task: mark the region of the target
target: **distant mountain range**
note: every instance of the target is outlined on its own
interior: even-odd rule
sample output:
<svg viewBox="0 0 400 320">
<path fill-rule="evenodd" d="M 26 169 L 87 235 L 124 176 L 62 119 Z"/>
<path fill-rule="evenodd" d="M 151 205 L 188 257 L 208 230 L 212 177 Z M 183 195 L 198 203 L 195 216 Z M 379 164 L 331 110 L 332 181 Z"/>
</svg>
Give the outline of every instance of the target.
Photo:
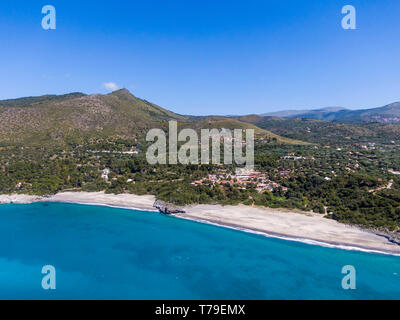
<svg viewBox="0 0 400 320">
<path fill-rule="evenodd" d="M 248 122 L 221 116 L 203 117 L 186 116 L 177 114 L 145 100 L 135 96 L 125 89 L 121 89 L 105 95 L 101 94 L 88 95 L 81 93 L 73 93 L 62 95 L 50 95 L 4 100 L 0 101 L 0 145 L 43 146 L 61 146 L 67 144 L 81 144 L 86 141 L 105 140 L 112 138 L 123 138 L 138 142 L 143 142 L 148 131 L 153 128 L 160 128 L 168 132 L 168 120 L 177 120 L 180 128 L 192 128 L 198 130 L 203 128 L 232 129 L 240 128 L 245 129 L 249 128 L 254 129 L 255 133 L 277 143 L 294 144 L 304 144 L 304 142 L 281 137 L 257 126 Z"/>
<path fill-rule="evenodd" d="M 228 129 L 254 129 L 256 134 L 271 142 L 289 144 L 302 144 L 306 142 L 318 142 L 323 134 L 329 133 L 340 138 L 347 137 L 350 142 L 353 137 L 358 141 L 376 139 L 382 135 L 386 141 L 398 140 L 400 129 L 400 101 L 380 108 L 357 110 L 334 107 L 312 110 L 292 110 L 270 113 L 263 115 L 231 116 L 200 116 L 180 115 L 137 97 L 124 88 L 109 94 L 95 94 L 71 93 L 63 95 L 50 95 L 4 100 L 0 101 L 0 148 L 5 145 L 36 146 L 58 146 L 78 144 L 89 141 L 103 141 L 116 138 L 121 138 L 143 143 L 146 133 L 153 128 L 161 128 L 168 132 L 168 120 L 177 120 L 180 128 L 192 128 L 198 131 L 205 128 Z"/>
<path fill-rule="evenodd" d="M 400 123 L 400 102 L 397 102 L 381 107 L 369 109 L 353 110 L 337 107 L 330 107 L 312 110 L 287 110 L 276 112 L 262 114 L 262 116 L 266 116 L 284 118 L 291 118 L 314 119 L 334 122 L 351 123 L 369 123 L 373 122 L 386 123 Z"/>
</svg>

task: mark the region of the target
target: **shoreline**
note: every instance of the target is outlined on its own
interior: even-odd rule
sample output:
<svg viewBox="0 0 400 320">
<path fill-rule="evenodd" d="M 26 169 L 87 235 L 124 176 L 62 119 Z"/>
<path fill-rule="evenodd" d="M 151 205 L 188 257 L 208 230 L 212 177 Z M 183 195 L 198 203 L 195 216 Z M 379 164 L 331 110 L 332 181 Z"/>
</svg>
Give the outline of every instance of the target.
<svg viewBox="0 0 400 320">
<path fill-rule="evenodd" d="M 95 205 L 126 209 L 157 212 L 159 211 L 152 206 L 155 200 L 155 197 L 151 195 L 117 194 L 107 194 L 103 192 L 61 192 L 54 195 L 46 196 L 35 196 L 19 194 L 7 195 L 0 195 L 0 204 L 27 204 L 39 202 L 47 202 L 68 203 L 90 205 Z"/>
<path fill-rule="evenodd" d="M 173 215 L 176 217 L 215 225 L 276 238 L 328 247 L 351 250 L 400 256 L 400 245 L 391 242 L 383 235 L 355 226 L 343 224 L 331 219 L 327 219 L 317 214 L 302 214 L 291 211 L 260 207 L 253 207 L 241 205 L 235 206 L 207 205 L 194 205 L 185 208 L 186 213 Z"/>
<path fill-rule="evenodd" d="M 269 237 L 339 249 L 400 256 L 400 245 L 392 243 L 385 237 L 376 233 L 353 226 L 343 224 L 336 221 L 324 218 L 316 214 L 299 213 L 291 211 L 260 207 L 253 207 L 241 205 L 235 206 L 224 206 L 216 204 L 212 205 L 192 205 L 184 207 L 185 213 L 171 214 L 172 217 L 228 228 Z M 106 194 L 102 192 L 62 192 L 51 196 L 11 195 L 0 195 L 0 204 L 27 204 L 37 202 L 53 202 L 105 206 L 118 208 L 154 212 L 159 212 L 153 206 L 156 199 L 153 195 L 117 194 Z"/>
<path fill-rule="evenodd" d="M 174 214 L 170 215 L 180 219 L 181 219 L 215 226 L 234 230 L 262 236 L 269 238 L 281 239 L 287 241 L 297 242 L 306 244 L 311 245 L 320 246 L 329 248 L 370 253 L 379 254 L 389 255 L 394 256 L 400 256 L 400 252 L 374 248 L 376 247 L 350 246 L 349 244 L 337 242 L 329 242 L 325 240 L 319 240 L 311 238 L 305 238 L 283 234 L 271 231 L 263 231 L 259 229 L 247 228 L 243 228 L 242 226 L 231 224 L 226 223 L 222 224 L 209 220 L 199 219 L 185 216 L 185 217 Z M 367 232 L 367 230 L 361 230 Z"/>
</svg>

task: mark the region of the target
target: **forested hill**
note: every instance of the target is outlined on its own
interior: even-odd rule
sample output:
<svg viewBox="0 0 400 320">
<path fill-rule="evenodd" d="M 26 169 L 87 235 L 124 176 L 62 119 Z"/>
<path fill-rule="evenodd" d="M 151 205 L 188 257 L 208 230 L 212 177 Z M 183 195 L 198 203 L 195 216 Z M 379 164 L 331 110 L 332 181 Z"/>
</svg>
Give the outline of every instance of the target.
<svg viewBox="0 0 400 320">
<path fill-rule="evenodd" d="M 66 100 L 71 98 L 75 98 L 85 96 L 85 94 L 77 92 L 73 93 L 72 93 L 61 95 L 47 95 L 31 97 L 26 97 L 14 99 L 0 100 L 0 107 L 19 106 L 27 106 L 35 103 L 47 101 L 48 102 L 53 101 L 59 101 Z"/>
<path fill-rule="evenodd" d="M 388 144 L 400 141 L 400 124 L 389 124 L 374 122 L 375 123 L 355 124 L 339 123 L 327 121 L 310 119 L 286 119 L 276 117 L 251 115 L 237 118 L 242 121 L 251 123 L 259 127 L 284 137 L 311 142 L 312 143 L 339 144 L 381 143 Z"/>
<path fill-rule="evenodd" d="M 79 144 L 92 138 L 96 139 L 123 138 L 136 142 L 143 141 L 147 132 L 152 128 L 159 128 L 167 130 L 169 120 L 175 120 L 181 122 L 183 127 L 198 128 L 207 125 L 206 127 L 234 129 L 235 128 L 255 128 L 258 134 L 263 135 L 278 143 L 296 144 L 301 142 L 282 138 L 263 129 L 258 128 L 251 124 L 222 117 L 217 118 L 204 117 L 192 118 L 194 117 L 180 115 L 147 101 L 136 97 L 124 88 L 106 95 L 99 94 L 87 95 L 80 93 L 74 93 L 63 95 L 48 95 L 37 97 L 31 97 L 0 101 L 0 143 L 10 145 L 43 145 L 48 146 L 74 143 Z"/>
</svg>

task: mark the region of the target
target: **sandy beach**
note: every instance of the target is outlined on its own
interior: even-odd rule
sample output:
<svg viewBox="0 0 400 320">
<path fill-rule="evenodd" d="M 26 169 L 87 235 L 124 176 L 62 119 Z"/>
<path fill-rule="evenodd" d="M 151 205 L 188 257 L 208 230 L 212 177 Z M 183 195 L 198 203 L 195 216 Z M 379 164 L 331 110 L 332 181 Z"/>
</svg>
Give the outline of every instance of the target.
<svg viewBox="0 0 400 320">
<path fill-rule="evenodd" d="M 396 254 L 400 254 L 400 246 L 389 242 L 386 238 L 365 230 L 336 222 L 316 214 L 298 213 L 277 209 L 253 207 L 241 205 L 237 206 L 205 205 L 192 205 L 184 208 L 185 213 L 175 214 L 174 217 L 222 226 L 265 235 L 314 244 L 337 247 L 347 249 Z M 100 192 L 63 192 L 55 195 L 43 197 L 24 195 L 0 195 L 0 204 L 9 203 L 21 204 L 42 201 L 100 205 L 123 208 L 156 211 L 153 206 L 156 197 L 148 195 L 121 194 L 117 195 Z"/>
<path fill-rule="evenodd" d="M 355 250 L 396 254 L 400 254 L 400 246 L 390 242 L 384 237 L 377 235 L 372 232 L 355 227 L 343 224 L 316 214 L 299 213 L 269 208 L 252 207 L 243 205 L 235 206 L 207 205 L 186 206 L 185 213 L 175 215 L 176 217 L 219 225 L 254 233 L 264 234 L 270 236 L 309 243 Z"/>
<path fill-rule="evenodd" d="M 38 196 L 34 196 L 21 194 L 13 194 L 11 195 L 0 195 L 0 204 L 6 204 L 10 203 L 21 204 L 28 204 L 34 202 L 42 201 L 43 197 Z"/>
<path fill-rule="evenodd" d="M 61 192 L 55 195 L 40 197 L 41 196 L 19 195 L 0 195 L 0 204 L 12 203 L 19 204 L 26 204 L 34 202 L 58 202 L 71 203 L 95 205 L 100 205 L 123 208 L 144 210 L 157 211 L 153 206 L 155 200 L 155 196 L 149 195 L 119 194 L 118 195 L 112 194 L 107 194 L 103 192 Z"/>
<path fill-rule="evenodd" d="M 123 208 L 132 209 L 136 209 L 150 211 L 157 211 L 153 206 L 156 199 L 155 196 L 149 195 L 120 194 L 117 195 L 113 194 L 106 194 L 103 192 L 63 192 L 52 196 L 45 199 L 45 201 L 83 204 L 100 205 Z"/>
</svg>

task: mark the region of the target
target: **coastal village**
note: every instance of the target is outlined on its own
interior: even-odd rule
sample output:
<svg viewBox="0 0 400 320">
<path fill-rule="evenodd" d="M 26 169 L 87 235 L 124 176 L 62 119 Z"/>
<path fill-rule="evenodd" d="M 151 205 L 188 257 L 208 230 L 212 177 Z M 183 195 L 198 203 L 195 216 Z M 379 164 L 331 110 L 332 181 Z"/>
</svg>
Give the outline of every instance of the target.
<svg viewBox="0 0 400 320">
<path fill-rule="evenodd" d="M 209 174 L 206 178 L 192 182 L 191 185 L 195 186 L 204 185 L 226 185 L 237 186 L 241 189 L 245 190 L 251 184 L 256 185 L 256 190 L 260 193 L 267 191 L 271 192 L 278 188 L 282 188 L 282 191 L 287 191 L 287 188 L 282 186 L 279 184 L 270 180 L 266 176 L 266 174 L 252 169 L 243 168 L 239 168 L 235 170 L 235 174 L 228 173 L 227 170 L 219 170 L 217 174 Z"/>
</svg>

